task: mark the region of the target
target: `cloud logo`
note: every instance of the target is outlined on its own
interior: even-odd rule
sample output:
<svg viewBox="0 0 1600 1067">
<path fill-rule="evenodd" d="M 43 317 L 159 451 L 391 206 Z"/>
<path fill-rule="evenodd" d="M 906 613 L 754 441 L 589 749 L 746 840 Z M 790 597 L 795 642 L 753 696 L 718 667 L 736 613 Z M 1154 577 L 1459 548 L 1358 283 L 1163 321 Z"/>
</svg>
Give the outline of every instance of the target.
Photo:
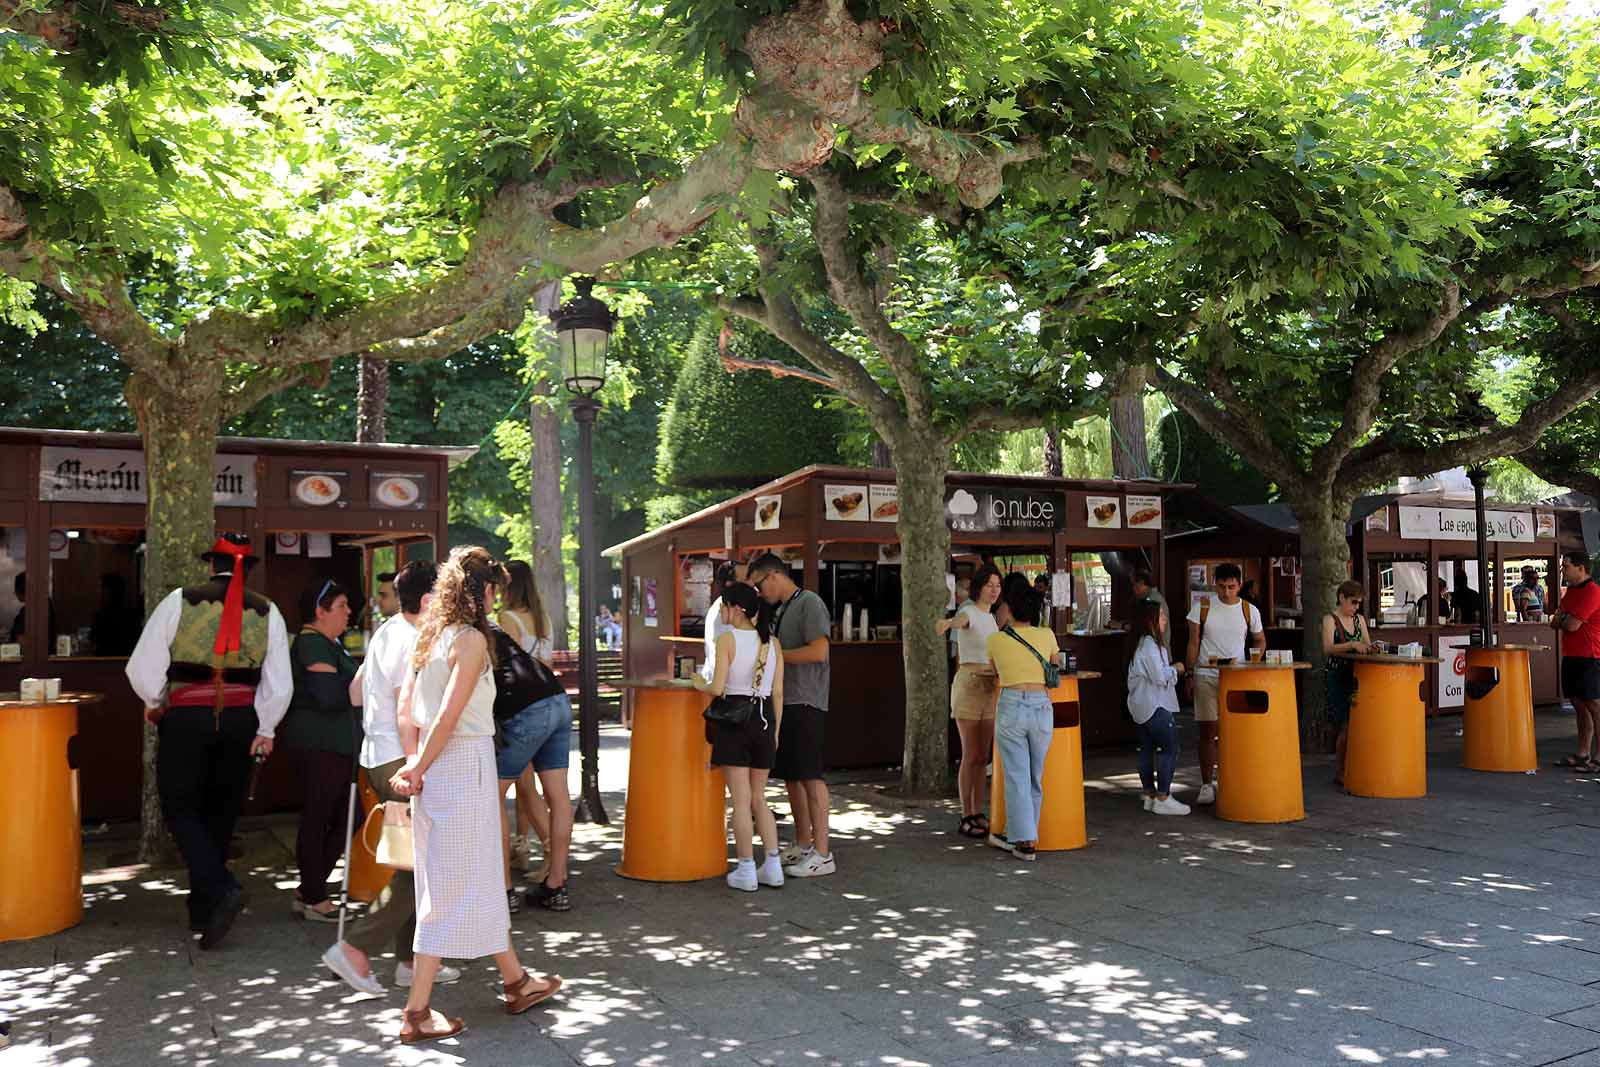
<svg viewBox="0 0 1600 1067">
<path fill-rule="evenodd" d="M 947 509 L 952 515 L 963 516 L 977 515 L 979 508 L 978 501 L 971 493 L 964 489 L 959 489 L 947 500 Z"/>
</svg>

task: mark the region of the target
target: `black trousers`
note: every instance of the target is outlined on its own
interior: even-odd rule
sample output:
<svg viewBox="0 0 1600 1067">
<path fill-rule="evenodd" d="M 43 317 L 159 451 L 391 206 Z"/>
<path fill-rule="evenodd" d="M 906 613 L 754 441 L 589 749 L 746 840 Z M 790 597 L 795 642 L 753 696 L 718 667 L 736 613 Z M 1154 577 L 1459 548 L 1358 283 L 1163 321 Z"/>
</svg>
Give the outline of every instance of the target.
<svg viewBox="0 0 1600 1067">
<path fill-rule="evenodd" d="M 240 886 L 227 867 L 228 846 L 245 798 L 251 767 L 249 748 L 259 724 L 253 707 L 224 708 L 219 720 L 210 708 L 169 708 L 160 723 L 157 778 L 164 819 L 188 867 L 190 884 L 188 906 L 191 925 L 203 925 L 220 896 Z"/>
<path fill-rule="evenodd" d="M 345 851 L 350 789 L 354 768 L 354 757 L 313 749 L 296 749 L 296 755 L 302 793 L 302 806 L 296 841 L 296 854 L 300 872 L 299 890 L 302 902 L 307 905 L 319 904 L 328 899 L 328 877 Z"/>
</svg>

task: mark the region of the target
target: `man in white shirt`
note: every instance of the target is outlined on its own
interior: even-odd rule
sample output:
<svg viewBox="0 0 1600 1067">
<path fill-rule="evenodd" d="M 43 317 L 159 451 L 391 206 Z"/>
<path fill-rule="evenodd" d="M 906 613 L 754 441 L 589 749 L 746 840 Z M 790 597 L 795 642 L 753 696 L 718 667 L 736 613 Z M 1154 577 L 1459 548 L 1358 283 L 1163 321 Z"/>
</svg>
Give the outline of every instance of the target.
<svg viewBox="0 0 1600 1067">
<path fill-rule="evenodd" d="M 145 704 L 145 720 L 159 731 L 157 778 L 163 816 L 190 871 L 188 907 L 191 930 L 201 932 L 200 947 L 212 949 L 225 937 L 242 908 L 242 888 L 227 867 L 228 846 L 247 791 L 252 759 L 265 759 L 272 751 L 275 731 L 291 700 L 293 689 L 287 633 L 281 614 L 267 598 L 244 589 L 245 569 L 256 560 L 244 535 L 225 534 L 202 557 L 212 564 L 212 576 L 206 583 L 174 590 L 154 609 L 124 669 L 132 688 Z"/>
<path fill-rule="evenodd" d="M 1214 804 L 1216 793 L 1214 782 L 1218 755 L 1218 697 L 1219 673 L 1215 668 L 1201 666 L 1216 660 L 1244 661 L 1247 648 L 1264 649 L 1266 642 L 1260 613 L 1239 597 L 1243 577 L 1237 564 L 1226 563 L 1216 566 L 1214 577 L 1215 597 L 1207 604 L 1196 605 L 1187 616 L 1189 634 L 1186 660 L 1195 679 L 1194 711 L 1199 735 L 1198 742 L 1202 785 L 1195 802 L 1201 805 Z"/>
<path fill-rule="evenodd" d="M 362 666 L 350 687 L 350 701 L 362 706 L 364 735 L 359 761 L 380 801 L 403 800 L 389 788 L 389 780 L 406 762 L 398 727 L 399 692 L 412 670 L 411 661 L 421 617 L 432 597 L 437 568 L 432 560 L 411 561 L 392 578 L 399 613 L 390 616 L 374 634 Z M 361 919 L 349 926 L 344 941 L 336 942 L 323 954 L 323 962 L 357 991 L 377 995 L 386 991 L 372 971 L 370 957 L 392 946 L 397 958 L 395 980 L 402 988 L 411 986 L 415 913 L 414 873 L 397 869 L 386 887 Z M 435 982 L 451 982 L 461 977 L 458 970 L 442 966 Z"/>
</svg>

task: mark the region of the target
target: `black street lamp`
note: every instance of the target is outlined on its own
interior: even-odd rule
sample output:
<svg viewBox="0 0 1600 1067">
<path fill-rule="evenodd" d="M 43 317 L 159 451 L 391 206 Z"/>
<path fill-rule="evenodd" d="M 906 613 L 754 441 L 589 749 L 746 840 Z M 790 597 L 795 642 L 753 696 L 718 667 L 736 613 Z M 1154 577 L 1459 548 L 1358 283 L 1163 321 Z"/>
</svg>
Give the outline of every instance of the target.
<svg viewBox="0 0 1600 1067">
<path fill-rule="evenodd" d="M 564 385 L 572 395 L 571 407 L 580 432 L 578 462 L 580 481 L 579 533 L 580 667 L 580 713 L 581 788 L 574 816 L 577 821 L 609 822 L 602 803 L 598 777 L 598 681 L 596 655 L 597 563 L 594 526 L 595 494 L 593 451 L 593 426 L 601 405 L 594 397 L 605 383 L 607 346 L 616 319 L 608 305 L 592 295 L 594 278 L 586 277 L 576 279 L 577 296 L 550 314 L 560 349 Z"/>
<path fill-rule="evenodd" d="M 1476 535 L 1476 549 L 1479 579 L 1480 605 L 1480 616 L 1478 624 L 1478 642 L 1486 648 L 1492 643 L 1492 624 L 1493 612 L 1498 602 L 1498 588 L 1495 596 L 1491 596 L 1490 585 L 1485 495 L 1485 485 L 1488 475 L 1487 468 L 1480 464 L 1469 467 L 1466 473 L 1474 492 Z M 1497 585 L 1501 579 L 1497 573 L 1494 579 Z"/>
</svg>

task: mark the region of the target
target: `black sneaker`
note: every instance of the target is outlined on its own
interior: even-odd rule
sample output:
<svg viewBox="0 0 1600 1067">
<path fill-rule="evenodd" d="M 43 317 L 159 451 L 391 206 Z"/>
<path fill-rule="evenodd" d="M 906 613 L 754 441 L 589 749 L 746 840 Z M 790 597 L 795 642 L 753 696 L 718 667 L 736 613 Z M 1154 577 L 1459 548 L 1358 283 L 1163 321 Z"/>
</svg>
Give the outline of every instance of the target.
<svg viewBox="0 0 1600 1067">
<path fill-rule="evenodd" d="M 522 906 L 522 901 L 518 892 L 514 888 L 506 890 L 506 899 L 509 912 L 513 915 L 520 913 Z"/>
<path fill-rule="evenodd" d="M 562 912 L 569 911 L 572 907 L 569 894 L 566 886 L 551 888 L 544 881 L 527 890 L 526 899 L 529 904 L 536 905 L 552 911 Z"/>
<path fill-rule="evenodd" d="M 1000 833 L 990 832 L 987 838 L 987 843 L 991 846 L 1006 852 L 1013 852 L 1013 846 L 1006 836 Z"/>
<path fill-rule="evenodd" d="M 1036 847 L 1034 843 L 1020 843 L 1013 845 L 1011 851 L 1015 858 L 1026 861 L 1034 861 L 1036 858 Z"/>
</svg>

